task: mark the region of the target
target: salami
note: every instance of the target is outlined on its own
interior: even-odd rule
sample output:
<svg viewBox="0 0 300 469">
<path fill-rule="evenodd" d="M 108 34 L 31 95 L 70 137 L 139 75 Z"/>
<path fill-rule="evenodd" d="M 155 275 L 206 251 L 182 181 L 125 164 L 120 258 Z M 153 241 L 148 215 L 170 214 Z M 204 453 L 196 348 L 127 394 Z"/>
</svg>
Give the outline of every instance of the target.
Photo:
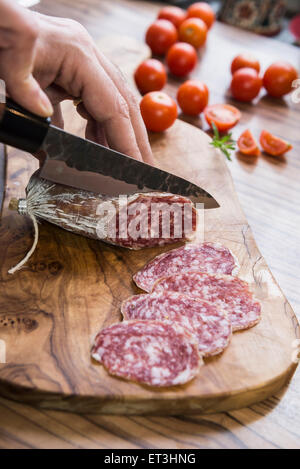
<svg viewBox="0 0 300 469">
<path fill-rule="evenodd" d="M 226 275 L 211 275 L 200 272 L 191 272 L 189 273 L 184 273 L 164 278 L 157 282 L 154 287 L 154 292 L 173 291 L 178 292 L 195 298 L 199 298 L 213 303 L 219 306 L 226 311 L 231 322 L 233 331 L 235 331 L 249 328 L 258 323 L 261 317 L 261 307 L 259 302 L 254 299 L 247 283 L 237 278 Z"/>
<path fill-rule="evenodd" d="M 160 387 L 180 385 L 192 380 L 197 374 L 202 363 L 202 358 L 198 351 L 198 347 L 196 339 L 189 331 L 178 324 L 159 321 L 151 321 L 136 320 L 132 321 L 125 321 L 103 329 L 96 337 L 92 351 L 93 358 L 103 364 L 110 374 L 139 383 Z"/>
<path fill-rule="evenodd" d="M 150 192 L 117 197 L 104 196 L 58 184 L 52 183 L 39 177 L 37 172 L 31 178 L 26 190 L 27 199 L 22 201 L 22 214 L 30 214 L 39 219 L 43 219 L 69 231 L 112 244 L 131 249 L 140 249 L 146 247 L 160 246 L 192 238 L 196 230 L 197 220 L 196 210 L 191 200 L 185 197 L 168 193 Z"/>
<path fill-rule="evenodd" d="M 156 257 L 141 270 L 135 274 L 133 278 L 137 286 L 145 291 L 150 292 L 155 282 L 161 278 L 185 272 L 197 271 L 201 272 L 227 274 L 234 275 L 238 269 L 238 265 L 237 261 L 229 249 L 217 243 L 205 243 L 197 244 L 187 244 L 179 248 L 168 251 Z"/>
<path fill-rule="evenodd" d="M 211 303 L 174 292 L 163 291 L 150 294 L 136 295 L 123 302 L 121 307 L 121 311 L 125 320 L 139 319 L 146 320 L 162 320 L 180 323 L 184 327 L 191 331 L 197 339 L 199 350 L 205 357 L 220 354 L 228 345 L 232 334 L 231 324 L 227 316 L 222 309 Z"/>
</svg>

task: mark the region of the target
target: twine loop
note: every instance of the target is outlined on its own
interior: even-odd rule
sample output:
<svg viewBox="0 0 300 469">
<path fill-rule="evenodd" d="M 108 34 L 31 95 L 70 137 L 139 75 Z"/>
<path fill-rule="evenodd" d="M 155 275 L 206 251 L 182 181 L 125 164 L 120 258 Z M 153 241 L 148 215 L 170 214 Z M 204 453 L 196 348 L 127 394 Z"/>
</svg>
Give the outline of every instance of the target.
<svg viewBox="0 0 300 469">
<path fill-rule="evenodd" d="M 10 210 L 15 210 L 21 215 L 27 215 L 31 218 L 34 228 L 34 239 L 33 244 L 31 248 L 24 258 L 14 267 L 9 270 L 7 274 L 13 274 L 24 266 L 36 250 L 37 245 L 39 236 L 39 232 L 37 220 L 34 214 L 30 210 L 27 203 L 27 199 L 12 199 L 9 205 Z"/>
</svg>

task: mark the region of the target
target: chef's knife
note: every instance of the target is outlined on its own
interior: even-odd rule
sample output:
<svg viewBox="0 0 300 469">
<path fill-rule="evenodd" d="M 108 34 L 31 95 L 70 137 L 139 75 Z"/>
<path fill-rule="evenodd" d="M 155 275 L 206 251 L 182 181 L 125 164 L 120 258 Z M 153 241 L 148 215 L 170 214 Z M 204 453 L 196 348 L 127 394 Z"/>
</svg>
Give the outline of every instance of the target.
<svg viewBox="0 0 300 469">
<path fill-rule="evenodd" d="M 138 192 L 168 192 L 185 196 L 189 198 L 195 203 L 203 203 L 205 208 L 216 208 L 220 206 L 209 192 L 182 178 L 90 141 L 70 134 L 51 124 L 50 118 L 45 119 L 37 116 L 25 110 L 8 98 L 6 103 L 0 104 L 0 141 L 4 143 L 20 149 L 43 157 L 43 164 L 40 176 L 50 181 L 110 196 L 117 196 L 121 194 L 130 194 Z"/>
</svg>

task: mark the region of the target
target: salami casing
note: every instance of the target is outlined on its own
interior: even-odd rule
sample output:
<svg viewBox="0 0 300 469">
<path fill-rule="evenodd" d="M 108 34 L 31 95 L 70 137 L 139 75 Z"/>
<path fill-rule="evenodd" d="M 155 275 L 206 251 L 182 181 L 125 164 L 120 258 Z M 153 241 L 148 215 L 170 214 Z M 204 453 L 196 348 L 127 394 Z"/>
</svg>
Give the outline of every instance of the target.
<svg viewBox="0 0 300 469">
<path fill-rule="evenodd" d="M 174 292 L 163 291 L 150 294 L 146 294 L 133 296 L 122 303 L 121 311 L 125 320 L 141 319 L 144 320 L 162 320 L 180 323 L 184 327 L 191 331 L 197 339 L 199 351 L 206 357 L 219 354 L 228 346 L 231 336 L 232 331 L 231 324 L 225 312 L 219 307 L 211 303 Z"/>
<path fill-rule="evenodd" d="M 254 299 L 247 283 L 237 278 L 226 275 L 211 275 L 200 272 L 190 272 L 175 275 L 161 279 L 154 285 L 154 291 L 158 292 L 169 291 L 173 291 L 188 295 L 194 298 L 199 298 L 213 303 L 219 306 L 226 311 L 231 322 L 233 331 L 235 331 L 249 328 L 258 323 L 261 317 L 261 307 L 259 302 Z"/>
<path fill-rule="evenodd" d="M 150 292 L 156 281 L 163 277 L 174 275 L 179 273 L 196 271 L 201 272 L 227 274 L 234 275 L 238 270 L 238 264 L 236 259 L 229 249 L 217 243 L 207 243 L 187 244 L 179 248 L 168 251 L 156 257 L 142 269 L 135 274 L 133 278 L 137 286 L 145 291 Z"/>
<path fill-rule="evenodd" d="M 166 193 L 150 192 L 112 198 L 58 184 L 53 183 L 41 178 L 35 173 L 30 179 L 27 189 L 26 210 L 37 218 L 46 220 L 67 230 L 94 239 L 99 239 L 108 243 L 132 249 L 140 249 L 146 247 L 159 246 L 193 238 L 197 223 L 197 213 L 193 204 L 187 197 Z"/>
<path fill-rule="evenodd" d="M 103 329 L 96 337 L 92 351 L 93 358 L 103 364 L 110 374 L 139 383 L 160 387 L 180 385 L 186 383 L 194 378 L 203 362 L 199 353 L 196 339 L 189 331 L 178 324 L 159 321 L 150 321 L 137 320 L 133 321 L 125 321 Z"/>
</svg>

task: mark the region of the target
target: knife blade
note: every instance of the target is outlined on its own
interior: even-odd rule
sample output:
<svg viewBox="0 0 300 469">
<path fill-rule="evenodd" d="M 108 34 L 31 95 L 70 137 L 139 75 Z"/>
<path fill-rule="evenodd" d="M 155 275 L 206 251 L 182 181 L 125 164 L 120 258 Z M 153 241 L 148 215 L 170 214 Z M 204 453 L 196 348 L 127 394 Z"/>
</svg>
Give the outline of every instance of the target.
<svg viewBox="0 0 300 469">
<path fill-rule="evenodd" d="M 126 195 L 138 192 L 168 192 L 188 197 L 195 203 L 203 203 L 205 209 L 220 207 L 218 203 L 211 194 L 202 188 L 184 179 L 96 143 L 71 134 L 51 124 L 49 119 L 43 119 L 30 113 L 8 99 L 4 110 L 0 110 L 0 141 L 29 152 L 38 154 L 44 161 L 41 169 L 40 176 L 53 182 L 110 196 Z"/>
</svg>

